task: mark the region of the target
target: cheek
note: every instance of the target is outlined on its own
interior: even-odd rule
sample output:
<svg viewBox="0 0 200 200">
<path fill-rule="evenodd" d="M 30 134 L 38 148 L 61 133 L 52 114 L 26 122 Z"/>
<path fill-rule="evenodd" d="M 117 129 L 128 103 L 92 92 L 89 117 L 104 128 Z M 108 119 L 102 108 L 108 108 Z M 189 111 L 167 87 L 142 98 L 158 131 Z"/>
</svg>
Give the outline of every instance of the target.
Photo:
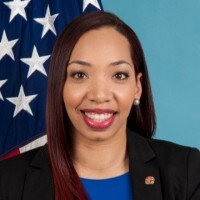
<svg viewBox="0 0 200 200">
<path fill-rule="evenodd" d="M 123 88 L 123 90 L 122 90 L 116 94 L 116 97 L 117 103 L 119 107 L 120 117 L 121 115 L 123 122 L 125 119 L 126 121 L 128 117 L 131 109 L 133 105 L 133 102 L 135 97 L 134 92 L 133 94 L 134 88 L 132 87 L 126 87 L 128 88 Z"/>
<path fill-rule="evenodd" d="M 66 109 L 76 108 L 79 103 L 80 103 L 80 99 L 82 98 L 82 95 L 80 90 L 76 90 L 78 89 L 71 86 L 70 85 L 70 88 L 68 84 L 65 84 L 63 91 L 63 98 L 65 105 Z"/>
<path fill-rule="evenodd" d="M 126 86 L 128 87 L 124 87 L 124 86 L 120 88 L 121 87 L 116 88 L 115 92 L 116 96 L 116 99 L 118 99 L 118 103 L 122 105 L 120 106 L 122 106 L 127 109 L 132 106 L 133 102 L 135 98 L 135 89 L 134 84 L 130 85 Z"/>
<path fill-rule="evenodd" d="M 130 93 L 130 95 L 122 95 L 122 94 L 119 96 L 118 97 L 119 108 L 121 108 L 121 111 L 129 112 L 133 104 L 134 99 L 133 94 Z"/>
</svg>

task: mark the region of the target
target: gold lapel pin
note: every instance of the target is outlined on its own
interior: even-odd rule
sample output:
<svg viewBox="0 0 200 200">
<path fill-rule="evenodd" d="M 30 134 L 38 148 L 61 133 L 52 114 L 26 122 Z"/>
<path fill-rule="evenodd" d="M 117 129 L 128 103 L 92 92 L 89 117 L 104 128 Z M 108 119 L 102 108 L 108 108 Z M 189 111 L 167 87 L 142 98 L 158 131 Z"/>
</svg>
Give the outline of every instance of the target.
<svg viewBox="0 0 200 200">
<path fill-rule="evenodd" d="M 145 179 L 145 184 L 148 185 L 153 185 L 155 182 L 155 178 L 152 176 L 147 176 Z"/>
</svg>

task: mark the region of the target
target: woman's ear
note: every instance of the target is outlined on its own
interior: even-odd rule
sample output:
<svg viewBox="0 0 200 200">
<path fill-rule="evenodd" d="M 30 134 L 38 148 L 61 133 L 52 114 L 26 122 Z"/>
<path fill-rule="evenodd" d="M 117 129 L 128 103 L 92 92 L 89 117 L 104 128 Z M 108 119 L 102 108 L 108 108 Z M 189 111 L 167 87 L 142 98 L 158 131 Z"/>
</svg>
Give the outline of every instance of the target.
<svg viewBox="0 0 200 200">
<path fill-rule="evenodd" d="M 136 76 L 136 84 L 135 95 L 135 99 L 140 99 L 140 98 L 142 94 L 142 83 L 141 85 L 142 77 L 142 73 L 138 73 Z"/>
</svg>

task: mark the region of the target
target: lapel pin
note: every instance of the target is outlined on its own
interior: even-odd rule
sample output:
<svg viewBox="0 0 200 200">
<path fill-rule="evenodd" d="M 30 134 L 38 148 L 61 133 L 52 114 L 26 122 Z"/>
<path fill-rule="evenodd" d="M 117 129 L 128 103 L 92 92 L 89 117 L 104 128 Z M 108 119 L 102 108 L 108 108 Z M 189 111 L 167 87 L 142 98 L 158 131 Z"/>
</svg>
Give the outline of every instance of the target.
<svg viewBox="0 0 200 200">
<path fill-rule="evenodd" d="M 155 178 L 152 176 L 147 176 L 145 179 L 145 184 L 148 185 L 153 185 L 155 182 Z"/>
</svg>

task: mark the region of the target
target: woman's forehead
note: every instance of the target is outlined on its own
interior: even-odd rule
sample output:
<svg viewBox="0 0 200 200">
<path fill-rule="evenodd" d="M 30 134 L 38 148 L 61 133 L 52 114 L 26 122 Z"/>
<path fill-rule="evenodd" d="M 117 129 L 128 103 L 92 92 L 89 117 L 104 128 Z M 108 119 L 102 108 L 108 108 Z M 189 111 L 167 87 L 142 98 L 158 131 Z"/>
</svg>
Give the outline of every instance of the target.
<svg viewBox="0 0 200 200">
<path fill-rule="evenodd" d="M 131 58 L 130 47 L 130 45 L 126 37 L 113 28 L 111 27 L 102 27 L 104 28 L 89 31 L 83 35 L 82 36 L 77 42 L 73 50 L 71 55 L 70 60 L 71 61 L 78 58 L 80 59 L 93 60 L 99 60 L 100 58 L 104 60 L 105 61 L 113 62 L 119 60 L 127 60 L 130 62 Z"/>
</svg>

